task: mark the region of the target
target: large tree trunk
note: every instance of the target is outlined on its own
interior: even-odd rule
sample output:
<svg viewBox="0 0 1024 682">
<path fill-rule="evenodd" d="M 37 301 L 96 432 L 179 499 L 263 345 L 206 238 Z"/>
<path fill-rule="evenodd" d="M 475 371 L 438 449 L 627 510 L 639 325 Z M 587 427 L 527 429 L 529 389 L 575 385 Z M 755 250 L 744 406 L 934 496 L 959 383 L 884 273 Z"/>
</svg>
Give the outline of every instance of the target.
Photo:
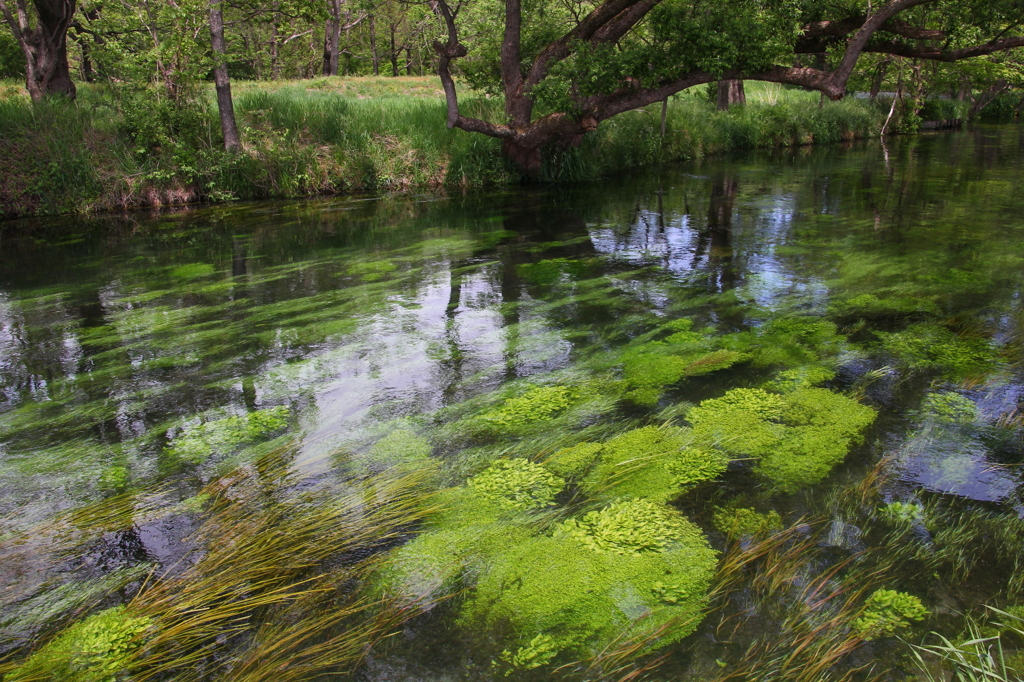
<svg viewBox="0 0 1024 682">
<path fill-rule="evenodd" d="M 0 9 L 26 59 L 26 87 L 33 101 L 39 102 L 47 95 L 59 94 L 74 100 L 76 93 L 76 88 L 71 78 L 67 57 L 67 34 L 75 13 L 75 0 L 33 0 L 39 24 L 34 28 L 30 27 L 27 0 L 15 0 L 15 13 L 11 12 L 4 0 L 0 0 Z"/>
<path fill-rule="evenodd" d="M 210 27 L 213 57 L 215 62 L 214 75 L 220 121 L 226 150 L 233 153 L 239 151 L 241 147 L 240 139 L 235 118 L 229 78 L 226 60 L 226 51 L 221 0 L 210 0 Z"/>
<path fill-rule="evenodd" d="M 503 143 L 502 150 L 505 157 L 516 166 L 518 170 L 528 177 L 536 177 L 540 173 L 542 165 L 541 161 L 542 159 L 541 151 L 539 146 L 528 147 L 520 145 L 510 139 L 506 139 Z"/>
<path fill-rule="evenodd" d="M 717 97 L 717 109 L 720 111 L 726 111 L 733 105 L 746 105 L 744 86 L 742 80 L 723 80 L 718 82 Z"/>
<path fill-rule="evenodd" d="M 342 25 L 342 0 L 331 0 L 329 4 L 330 16 L 326 22 L 325 28 L 324 49 L 322 75 L 329 76 L 338 76 L 339 63 L 340 41 Z"/>
</svg>

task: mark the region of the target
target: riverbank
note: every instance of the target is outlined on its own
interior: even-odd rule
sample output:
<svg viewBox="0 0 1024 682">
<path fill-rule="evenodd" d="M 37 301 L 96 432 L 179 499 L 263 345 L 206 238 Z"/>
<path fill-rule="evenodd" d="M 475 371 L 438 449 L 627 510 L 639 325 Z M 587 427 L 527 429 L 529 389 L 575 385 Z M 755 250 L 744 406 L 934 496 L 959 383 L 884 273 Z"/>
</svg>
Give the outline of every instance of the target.
<svg viewBox="0 0 1024 682">
<path fill-rule="evenodd" d="M 324 78 L 280 83 L 238 83 L 235 89 L 235 103 L 245 151 L 230 157 L 220 149 L 216 108 L 204 92 L 177 105 L 145 93 L 113 90 L 104 86 L 84 86 L 75 105 L 53 102 L 33 107 L 13 83 L 0 86 L 0 217 L 106 211 L 139 207 L 359 192 L 497 186 L 517 183 L 522 178 L 502 159 L 498 140 L 444 127 L 444 100 L 435 78 Z M 576 149 L 552 151 L 545 159 L 543 181 L 593 180 L 619 170 L 659 163 L 694 159 L 733 150 L 833 143 L 878 134 L 886 112 L 865 101 L 819 102 L 818 94 L 748 83 L 748 105 L 729 112 L 716 112 L 701 88 L 676 96 L 669 102 L 663 135 L 660 104 L 606 121 Z M 472 95 L 461 102 L 467 114 L 500 119 L 501 101 Z"/>
</svg>

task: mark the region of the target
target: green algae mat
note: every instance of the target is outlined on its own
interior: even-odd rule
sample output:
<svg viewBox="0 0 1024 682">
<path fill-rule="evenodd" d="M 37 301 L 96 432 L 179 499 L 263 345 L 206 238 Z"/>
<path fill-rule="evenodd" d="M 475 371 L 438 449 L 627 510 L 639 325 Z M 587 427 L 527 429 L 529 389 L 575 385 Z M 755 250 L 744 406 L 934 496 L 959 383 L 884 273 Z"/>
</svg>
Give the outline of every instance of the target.
<svg viewBox="0 0 1024 682">
<path fill-rule="evenodd" d="M 1015 125 L 831 148 L 801 149 L 658 169 L 597 184 L 447 196 L 401 195 L 213 207 L 167 213 L 11 222 L 0 226 L 0 668 L 4 680 L 311 680 L 337 676 L 362 682 L 508 680 L 927 680 L 976 668 L 995 680 L 1018 679 L 1024 664 L 1024 500 L 1021 495 L 1024 454 L 1024 133 Z"/>
</svg>

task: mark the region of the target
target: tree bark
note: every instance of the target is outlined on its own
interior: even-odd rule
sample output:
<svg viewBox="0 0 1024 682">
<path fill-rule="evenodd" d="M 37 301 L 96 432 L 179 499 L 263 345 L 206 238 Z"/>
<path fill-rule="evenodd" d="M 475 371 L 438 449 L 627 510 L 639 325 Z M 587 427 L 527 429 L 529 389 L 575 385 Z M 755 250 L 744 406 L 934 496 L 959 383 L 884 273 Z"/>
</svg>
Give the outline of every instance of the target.
<svg viewBox="0 0 1024 682">
<path fill-rule="evenodd" d="M 396 46 L 395 33 L 396 35 L 396 27 L 393 21 L 390 25 L 390 59 L 392 67 L 392 74 L 394 78 L 399 76 L 398 58 L 401 51 Z"/>
<path fill-rule="evenodd" d="M 717 109 L 720 111 L 726 111 L 733 105 L 746 105 L 744 85 L 742 80 L 734 79 L 729 80 L 722 80 L 718 82 L 717 97 Z"/>
<path fill-rule="evenodd" d="M 75 0 L 32 0 L 38 20 L 35 29 L 30 26 L 28 8 L 26 0 L 15 0 L 15 13 L 11 12 L 5 0 L 0 0 L 0 10 L 26 58 L 26 88 L 34 102 L 38 102 L 48 95 L 61 95 L 73 99 L 77 96 L 76 88 L 71 78 L 67 57 L 67 33 L 75 14 Z"/>
<path fill-rule="evenodd" d="M 212 50 L 215 63 L 214 75 L 219 113 L 225 148 L 227 152 L 235 153 L 242 149 L 233 108 L 229 76 L 227 68 L 222 7 L 221 0 L 210 0 L 210 26 Z"/>
<path fill-rule="evenodd" d="M 379 57 L 376 42 L 376 31 L 375 16 L 370 13 L 369 18 L 370 44 L 372 56 L 373 74 L 378 77 L 379 74 Z"/>
</svg>

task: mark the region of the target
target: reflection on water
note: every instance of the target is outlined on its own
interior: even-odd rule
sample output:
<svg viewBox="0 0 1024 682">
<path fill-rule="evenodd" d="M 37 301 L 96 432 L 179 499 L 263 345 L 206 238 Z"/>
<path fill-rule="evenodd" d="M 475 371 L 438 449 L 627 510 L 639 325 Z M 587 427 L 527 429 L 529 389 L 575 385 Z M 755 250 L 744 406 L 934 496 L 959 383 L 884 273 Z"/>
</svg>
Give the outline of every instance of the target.
<svg viewBox="0 0 1024 682">
<path fill-rule="evenodd" d="M 186 499 L 213 477 L 259 451 L 242 448 L 194 467 L 171 461 L 169 445 L 195 425 L 278 406 L 289 407 L 289 430 L 261 448 L 301 436 L 300 466 L 313 475 L 338 466 L 338 451 L 359 452 L 395 428 L 429 428 L 433 415 L 518 379 L 585 366 L 666 320 L 686 316 L 720 334 L 742 333 L 784 316 L 807 315 L 832 318 L 849 339 L 833 388 L 856 390 L 883 413 L 870 440 L 837 476 L 856 476 L 888 455 L 894 496 L 920 490 L 1020 508 L 1019 363 L 1024 321 L 1020 304 L 1024 241 L 1024 133 L 1015 127 L 983 127 L 961 134 L 927 136 L 848 148 L 798 149 L 702 164 L 699 170 L 668 167 L 595 185 L 451 196 L 378 197 L 206 208 L 166 215 L 24 221 L 6 226 L 0 263 L 0 536 L 121 489 L 162 480 L 172 483 L 176 500 Z M 139 562 L 171 562 L 188 525 L 148 524 L 107 539 L 97 553 L 107 570 Z M 981 373 L 894 335 L 927 323 L 987 343 L 996 357 Z M 972 428 L 937 427 L 919 417 L 925 394 L 950 389 L 981 407 Z M 650 414 L 681 400 L 694 402 L 764 380 L 756 370 L 732 370 L 728 380 L 697 379 L 670 391 Z M 434 456 L 458 459 L 438 441 Z M 625 408 L 617 418 L 637 418 L 636 408 Z"/>
</svg>

